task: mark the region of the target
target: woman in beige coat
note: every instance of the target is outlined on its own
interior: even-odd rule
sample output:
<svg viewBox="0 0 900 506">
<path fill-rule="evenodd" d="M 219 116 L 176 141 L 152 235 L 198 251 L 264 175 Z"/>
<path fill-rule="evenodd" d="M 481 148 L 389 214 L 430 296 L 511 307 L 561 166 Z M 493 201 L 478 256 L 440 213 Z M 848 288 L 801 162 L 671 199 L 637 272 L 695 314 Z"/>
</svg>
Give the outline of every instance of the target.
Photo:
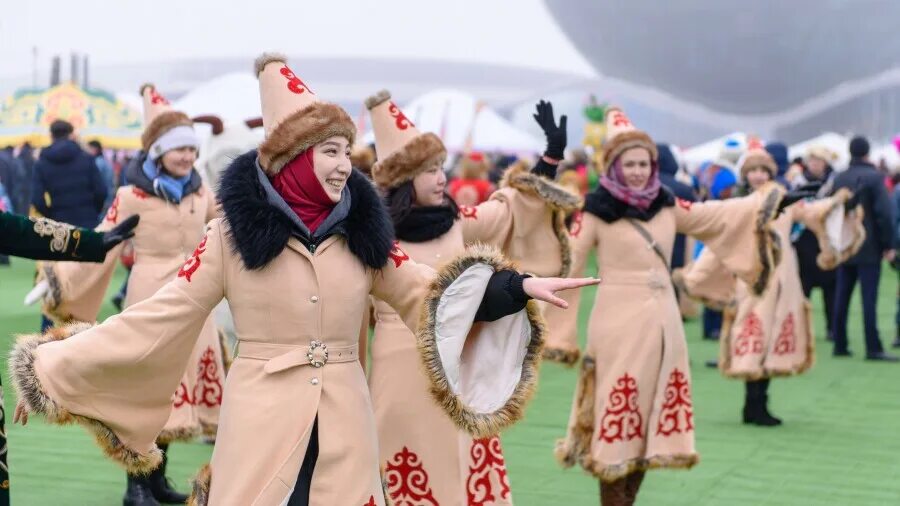
<svg viewBox="0 0 900 506">
<path fill-rule="evenodd" d="M 476 435 L 495 433 L 518 419 L 536 377 L 532 361 L 540 351 L 542 325 L 531 297 L 565 305 L 552 292 L 597 281 L 522 277 L 497 255 L 483 247 L 451 262 L 438 273 L 415 262 L 394 242 L 389 218 L 370 182 L 350 167 L 349 154 L 356 128 L 344 109 L 321 101 L 278 55 L 264 55 L 256 61 L 266 136 L 259 149 L 242 155 L 223 173 L 219 196 L 225 217 L 213 221 L 180 275 L 149 298 L 93 328 L 73 326 L 47 335 L 22 337 L 12 354 L 11 366 L 20 397 L 17 413 L 40 412 L 52 423 L 79 422 L 95 434 L 105 452 L 133 472 L 154 469 L 160 457 L 154 442 L 168 415 L 172 396 L 197 336 L 213 308 L 224 297 L 230 302 L 239 349 L 225 384 L 218 435 L 211 463 L 196 479 L 193 504 L 274 506 L 282 504 L 383 505 L 375 423 L 366 381 L 358 359 L 358 331 L 370 294 L 391 304 L 409 328 L 420 327 L 419 339 L 432 345 L 424 355 L 447 412 Z"/>
<path fill-rule="evenodd" d="M 143 95 L 146 127 L 142 136 L 143 152 L 125 169 L 128 185 L 120 187 L 104 219 L 96 230 L 107 231 L 132 216 L 141 215 L 141 221 L 133 239 L 135 262 L 129 279 L 125 307 L 129 307 L 150 297 L 175 276 L 190 276 L 190 270 L 182 267 L 192 255 L 205 230 L 207 222 L 216 216 L 215 195 L 203 183 L 194 166 L 199 145 L 191 120 L 182 112 L 174 111 L 152 85 L 144 85 L 139 92 Z M 225 379 L 221 346 L 212 320 L 207 320 L 201 329 L 195 346 L 187 352 L 188 362 L 171 402 L 171 414 L 157 441 L 163 453 L 162 465 L 147 477 L 129 475 L 125 499 L 126 506 L 162 503 L 183 503 L 189 496 L 173 491 L 165 478 L 167 448 L 170 442 L 194 440 L 201 432 L 215 435 Z M 66 262 L 44 264 L 42 272 L 50 287 L 44 309 L 58 324 L 68 322 L 95 322 L 119 256 L 118 248 L 108 254 L 103 264 L 90 264 Z"/>
<path fill-rule="evenodd" d="M 775 427 L 783 422 L 770 414 L 768 408 L 768 390 L 770 378 L 801 374 L 813 366 L 815 341 L 811 316 L 811 305 L 804 295 L 799 274 L 797 255 L 789 245 L 791 229 L 795 223 L 801 223 L 817 236 L 821 252 L 816 261 L 822 269 L 832 269 L 856 253 L 865 237 L 861 211 L 857 211 L 848 191 L 844 190 L 831 197 L 811 202 L 802 201 L 788 207 L 773 223 L 772 232 L 781 246 L 781 262 L 761 295 L 755 294 L 723 265 L 714 251 L 704 250 L 695 265 L 686 268 L 676 279 L 686 292 L 724 310 L 718 366 L 725 377 L 743 379 L 746 383 L 745 403 L 742 414 L 743 423 Z M 742 181 L 749 192 L 755 192 L 772 182 L 777 172 L 775 161 L 760 145 L 747 151 L 738 166 Z"/>
<path fill-rule="evenodd" d="M 556 455 L 566 467 L 578 463 L 599 481 L 602 505 L 633 504 L 646 469 L 691 467 L 699 461 L 694 442 L 694 428 L 688 355 L 680 313 L 668 269 L 675 233 L 683 233 L 704 241 L 752 290 L 761 291 L 775 267 L 774 245 L 768 227 L 783 201 L 783 191 L 773 184 L 746 198 L 699 204 L 677 200 L 658 183 L 655 145 L 648 135 L 636 129 L 622 111 L 613 107 L 606 114 L 608 140 L 604 148 L 606 171 L 597 190 L 587 195 L 583 214 L 573 221 L 573 273 L 580 273 L 590 250 L 596 247 L 597 263 L 603 283 L 598 289 L 587 331 L 588 338 L 566 438 L 557 444 Z M 550 342 L 573 341 L 577 331 L 576 313 L 563 314 L 550 307 L 546 313 Z M 573 308 L 578 306 L 579 293 L 572 291 L 563 296 Z"/>
<path fill-rule="evenodd" d="M 447 179 L 442 169 L 447 153 L 442 141 L 432 133 L 421 134 L 384 91 L 367 99 L 379 158 L 373 169 L 373 178 L 386 195 L 386 201 L 401 247 L 413 260 L 437 268 L 465 251 L 466 245 L 477 242 L 496 245 L 524 271 L 543 276 L 566 275 L 570 254 L 563 217 L 580 206 L 579 198 L 551 182 L 565 146 L 565 116 L 557 127 L 550 104 L 540 102 L 537 115 L 548 139 L 548 151 L 530 172 L 516 167 L 507 172 L 499 189 L 488 201 L 474 207 L 458 206 L 446 190 Z M 498 434 L 476 439 L 458 428 L 428 394 L 432 384 L 420 360 L 415 336 L 387 302 L 375 300 L 376 325 L 371 350 L 372 363 L 369 380 L 378 434 L 380 459 L 388 499 L 395 504 L 486 505 L 512 504 L 512 494 Z"/>
</svg>

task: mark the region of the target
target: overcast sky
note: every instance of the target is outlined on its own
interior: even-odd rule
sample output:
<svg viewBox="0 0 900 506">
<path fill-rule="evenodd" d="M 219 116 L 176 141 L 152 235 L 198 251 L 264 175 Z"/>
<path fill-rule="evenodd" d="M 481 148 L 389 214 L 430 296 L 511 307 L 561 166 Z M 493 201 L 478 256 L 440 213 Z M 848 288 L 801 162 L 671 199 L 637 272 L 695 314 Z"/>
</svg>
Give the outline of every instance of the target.
<svg viewBox="0 0 900 506">
<path fill-rule="evenodd" d="M 413 0 L 343 0 L 311 1 L 255 0 L 242 2 L 214 0 L 157 0 L 153 2 L 82 0 L 75 2 L 64 0 L 24 1 L 0 16 L 0 77 L 31 76 L 32 46 L 39 48 L 38 69 L 44 76 L 52 54 L 62 54 L 67 65 L 70 52 L 89 53 L 93 66 L 132 61 L 167 61 L 188 57 L 248 57 L 248 61 L 264 50 L 277 50 L 293 55 L 422 58 L 510 64 L 589 75 L 594 75 L 590 65 L 567 40 L 540 0 L 497 1 L 463 0 L 436 3 Z"/>
</svg>

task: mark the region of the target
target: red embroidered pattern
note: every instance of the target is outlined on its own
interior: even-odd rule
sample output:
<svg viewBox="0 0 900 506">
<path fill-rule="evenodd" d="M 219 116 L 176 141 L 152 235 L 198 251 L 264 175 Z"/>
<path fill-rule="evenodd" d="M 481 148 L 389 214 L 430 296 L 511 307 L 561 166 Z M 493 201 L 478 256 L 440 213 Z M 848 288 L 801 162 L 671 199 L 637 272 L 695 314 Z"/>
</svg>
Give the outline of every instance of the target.
<svg viewBox="0 0 900 506">
<path fill-rule="evenodd" d="M 690 211 L 693 204 L 694 203 L 680 198 L 676 198 L 676 202 L 678 206 L 687 211 Z"/>
<path fill-rule="evenodd" d="M 500 440 L 498 436 L 473 440 L 470 450 L 470 462 L 474 464 L 469 466 L 469 474 L 466 484 L 468 506 L 482 506 L 497 500 L 491 479 L 492 475 L 496 477 L 500 487 L 499 494 L 501 499 L 508 499 L 510 495 L 510 487 Z"/>
<path fill-rule="evenodd" d="M 139 199 L 143 200 L 147 198 L 148 194 L 144 191 L 141 189 L 136 187 L 132 187 L 132 193 Z"/>
<path fill-rule="evenodd" d="M 612 112 L 612 118 L 614 126 L 631 126 L 632 124 L 628 117 L 622 112 L 617 110 Z"/>
<path fill-rule="evenodd" d="M 105 219 L 112 223 L 116 223 L 118 216 L 118 207 L 120 199 L 117 194 L 112 202 L 110 207 L 107 212 Z"/>
<path fill-rule="evenodd" d="M 775 341 L 773 353 L 776 355 L 785 355 L 794 353 L 796 350 L 796 336 L 794 316 L 793 312 L 789 312 L 782 324 L 779 335 Z"/>
<path fill-rule="evenodd" d="M 461 215 L 465 218 L 477 219 L 477 208 L 472 206 L 460 205 L 459 208 Z"/>
<path fill-rule="evenodd" d="M 208 238 L 205 235 L 204 237 L 198 246 L 179 271 L 177 277 L 184 277 L 189 282 L 191 282 L 191 278 L 201 264 L 200 256 L 205 250 L 205 246 Z"/>
<path fill-rule="evenodd" d="M 302 94 L 306 92 L 313 93 L 311 89 L 286 66 L 281 68 L 280 73 L 289 81 L 287 86 L 290 91 L 296 94 Z"/>
<path fill-rule="evenodd" d="M 734 352 L 736 356 L 743 356 L 749 353 L 758 354 L 763 353 L 763 342 L 762 323 L 758 316 L 752 311 L 746 317 L 740 332 L 735 342 L 735 350 Z"/>
<path fill-rule="evenodd" d="M 635 379 L 626 373 L 618 379 L 610 394 L 600 425 L 599 439 L 605 442 L 627 441 L 644 437 L 642 427 L 643 423 L 642 416 L 638 408 L 638 387 Z"/>
<path fill-rule="evenodd" d="M 175 393 L 173 401 L 174 408 L 179 408 L 184 405 L 193 405 L 194 402 L 190 395 L 190 392 L 187 386 L 184 382 L 181 382 L 178 387 Z"/>
<path fill-rule="evenodd" d="M 572 222 L 570 228 L 569 233 L 571 237 L 576 238 L 580 235 L 582 228 L 583 215 L 583 211 L 578 211 L 573 214 L 572 218 Z"/>
<path fill-rule="evenodd" d="M 395 104 L 391 101 L 389 104 L 389 112 L 392 117 L 395 118 L 395 124 L 397 128 L 401 130 L 405 130 L 411 127 L 416 127 Z"/>
<path fill-rule="evenodd" d="M 366 503 L 362 506 L 376 506 L 375 500 L 373 495 L 370 495 L 370 498 L 367 503 Z"/>
<path fill-rule="evenodd" d="M 684 373 L 675 368 L 670 375 L 664 394 L 664 400 L 656 433 L 657 435 L 668 436 L 674 433 L 685 433 L 693 430 L 693 416 L 690 386 Z"/>
<path fill-rule="evenodd" d="M 210 407 L 220 406 L 222 401 L 222 385 L 215 353 L 212 347 L 208 346 L 201 357 L 198 363 L 197 374 L 197 383 L 194 388 L 193 395 L 194 404 Z"/>
<path fill-rule="evenodd" d="M 403 262 L 411 258 L 401 249 L 399 245 L 399 241 L 395 240 L 392 248 L 389 254 L 390 258 L 394 261 L 395 267 L 399 268 Z"/>
<path fill-rule="evenodd" d="M 158 91 L 154 88 L 150 88 L 150 95 L 151 103 L 154 104 L 169 105 L 170 103 L 165 97 L 158 93 Z"/>
<path fill-rule="evenodd" d="M 434 498 L 428 482 L 429 478 L 418 455 L 404 446 L 401 451 L 395 454 L 385 469 L 385 478 L 388 495 L 396 506 L 440 506 Z"/>
</svg>

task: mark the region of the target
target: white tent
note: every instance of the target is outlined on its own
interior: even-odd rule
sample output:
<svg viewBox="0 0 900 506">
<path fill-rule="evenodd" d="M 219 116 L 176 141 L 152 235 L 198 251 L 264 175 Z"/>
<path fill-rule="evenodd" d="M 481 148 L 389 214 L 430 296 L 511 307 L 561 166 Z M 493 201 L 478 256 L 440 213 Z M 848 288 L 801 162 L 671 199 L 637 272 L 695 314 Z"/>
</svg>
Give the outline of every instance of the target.
<svg viewBox="0 0 900 506">
<path fill-rule="evenodd" d="M 832 132 L 827 132 L 820 135 L 789 147 L 788 155 L 790 160 L 799 157 L 805 157 L 809 149 L 814 146 L 819 146 L 824 147 L 833 152 L 836 157 L 831 166 L 837 170 L 844 170 L 847 166 L 849 162 L 849 139 L 842 135 Z"/>
<path fill-rule="evenodd" d="M 258 81 L 251 73 L 229 73 L 200 84 L 172 104 L 175 109 L 183 111 L 190 116 L 205 115 L 211 114 L 220 117 L 225 124 L 234 123 L 261 116 Z"/>
<path fill-rule="evenodd" d="M 508 153 L 530 153 L 542 150 L 544 146 L 543 141 L 517 128 L 492 109 L 481 103 L 472 96 L 457 90 L 447 89 L 438 89 L 420 96 L 401 108 L 420 131 L 434 133 L 441 137 L 449 152 L 459 152 L 469 149 L 480 151 L 498 151 Z M 371 131 L 363 138 L 367 142 L 372 142 L 374 138 Z"/>
</svg>

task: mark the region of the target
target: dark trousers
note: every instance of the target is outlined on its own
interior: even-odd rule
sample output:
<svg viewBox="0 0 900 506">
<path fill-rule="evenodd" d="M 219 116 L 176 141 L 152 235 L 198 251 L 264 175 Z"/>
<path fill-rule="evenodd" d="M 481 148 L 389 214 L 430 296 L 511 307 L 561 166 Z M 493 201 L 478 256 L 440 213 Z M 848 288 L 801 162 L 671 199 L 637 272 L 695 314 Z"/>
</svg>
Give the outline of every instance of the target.
<svg viewBox="0 0 900 506">
<path fill-rule="evenodd" d="M 839 351 L 846 351 L 848 347 L 847 324 L 850 300 L 858 279 L 861 287 L 866 350 L 868 355 L 884 351 L 878 334 L 876 309 L 881 267 L 880 263 L 876 264 L 843 265 L 837 268 L 837 285 L 833 325 L 834 337 L 834 350 Z"/>
<path fill-rule="evenodd" d="M 706 307 L 703 308 L 703 337 L 706 339 L 718 339 L 721 329 L 723 317 L 722 312 L 713 310 Z"/>
<path fill-rule="evenodd" d="M 318 429 L 318 420 L 316 416 L 312 430 L 311 436 L 298 476 L 296 484 L 287 504 L 287 506 L 308 506 L 310 503 L 310 490 L 312 482 L 312 478 L 319 452 Z"/>
<path fill-rule="evenodd" d="M 806 298 L 810 300 L 812 291 L 817 285 L 821 288 L 823 296 L 825 309 L 825 326 L 827 334 L 831 339 L 834 335 L 833 329 L 834 321 L 834 314 L 836 291 L 836 279 L 829 282 L 816 281 L 814 276 L 806 273 L 801 270 L 801 282 L 803 291 Z M 900 312 L 898 312 L 898 318 L 900 318 Z"/>
</svg>

